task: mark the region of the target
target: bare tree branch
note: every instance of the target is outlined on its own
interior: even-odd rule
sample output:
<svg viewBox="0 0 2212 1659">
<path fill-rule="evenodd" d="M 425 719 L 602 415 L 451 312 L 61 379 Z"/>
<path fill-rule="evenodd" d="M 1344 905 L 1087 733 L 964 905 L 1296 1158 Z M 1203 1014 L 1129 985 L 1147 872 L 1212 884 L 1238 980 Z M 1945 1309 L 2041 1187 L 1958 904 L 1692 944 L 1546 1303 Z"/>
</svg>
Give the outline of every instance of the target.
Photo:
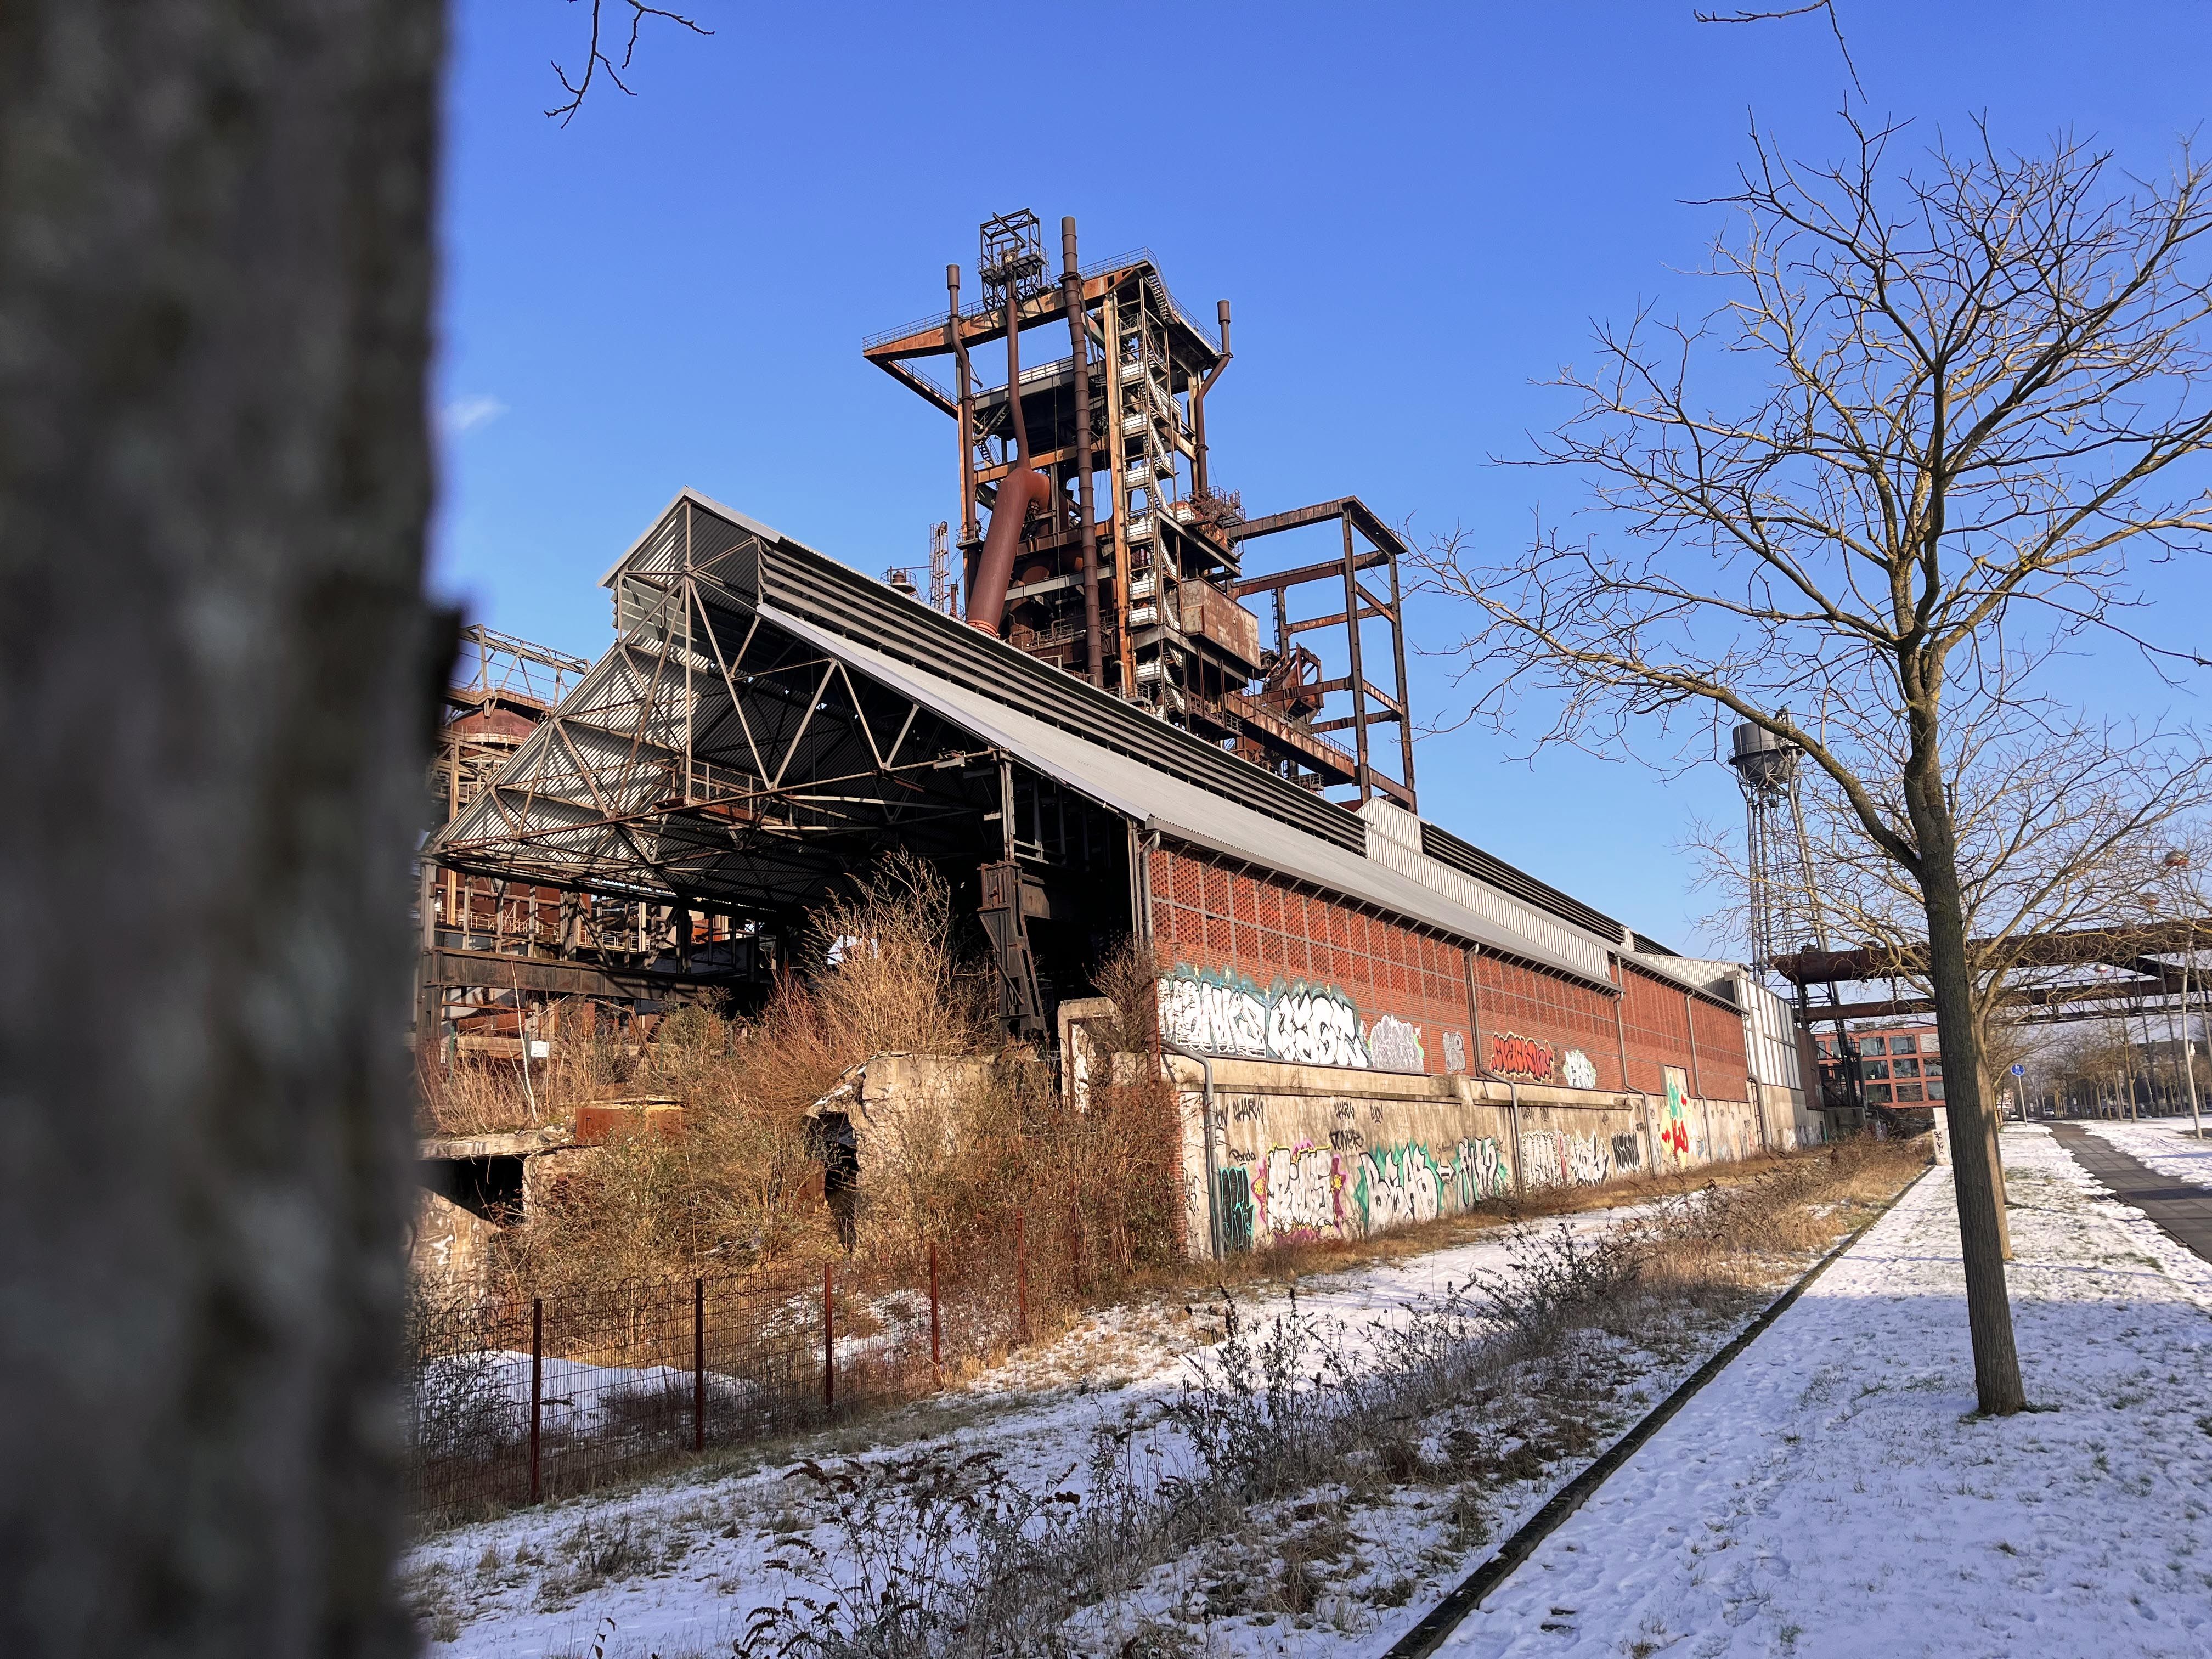
<svg viewBox="0 0 2212 1659">
<path fill-rule="evenodd" d="M 1807 3 L 1787 7 L 1741 10 L 1731 13 L 1693 12 L 1693 17 L 1698 23 L 1735 25 L 1782 20 L 1816 14 L 1826 15 L 1852 83 L 1863 100 L 1866 96 L 1832 0 L 1811 0 Z"/>
<path fill-rule="evenodd" d="M 602 45 L 605 0 L 586 0 L 591 12 L 586 65 L 580 77 L 572 82 L 557 59 L 551 64 L 561 86 L 569 95 L 567 102 L 544 112 L 566 126 L 581 106 L 596 75 L 601 73 L 625 95 L 635 95 L 621 76 L 630 67 L 644 20 L 648 16 L 661 18 L 704 37 L 714 33 L 692 19 L 669 9 L 645 3 L 643 0 L 616 0 L 629 9 L 629 31 L 618 63 L 608 56 Z M 566 0 L 568 4 L 578 4 L 580 0 Z"/>
</svg>

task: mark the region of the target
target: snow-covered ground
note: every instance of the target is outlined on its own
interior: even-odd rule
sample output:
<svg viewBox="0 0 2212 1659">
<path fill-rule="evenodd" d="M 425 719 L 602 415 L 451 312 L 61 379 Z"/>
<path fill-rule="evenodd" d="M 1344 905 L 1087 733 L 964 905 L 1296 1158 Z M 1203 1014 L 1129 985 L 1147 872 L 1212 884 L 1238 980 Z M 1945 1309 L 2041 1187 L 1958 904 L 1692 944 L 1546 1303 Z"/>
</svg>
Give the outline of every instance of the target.
<svg viewBox="0 0 2212 1659">
<path fill-rule="evenodd" d="M 1154 1425 L 1161 1408 L 1220 1338 L 1219 1310 L 1154 1301 L 1109 1309 L 958 1390 L 845 1433 L 781 1450 L 781 1460 L 719 1479 L 655 1486 L 610 1498 L 569 1501 L 436 1534 L 412 1553 L 406 1571 L 441 1659 L 544 1659 L 589 1653 L 605 1620 L 614 1620 L 606 1650 L 612 1656 L 726 1653 L 753 1608 L 808 1587 L 771 1565 L 797 1537 L 836 1547 L 835 1532 L 804 1486 L 787 1479 L 798 1456 L 906 1457 L 935 1448 L 996 1453 L 1012 1479 L 1037 1490 L 1085 1488 L 1082 1462 L 1100 1425 L 1144 1425 L 1138 1451 L 1159 1469 L 1179 1469 L 1184 1461 L 1174 1433 Z M 1410 1310 L 1476 1276 L 1511 1271 L 1510 1249 L 1502 1236 L 1302 1283 L 1297 1309 L 1353 1357 L 1370 1348 L 1377 1328 L 1405 1323 Z M 1239 1293 L 1238 1316 L 1249 1323 L 1287 1311 L 1283 1291 Z M 1594 1211 L 1545 1224 L 1587 1236 L 1614 1224 L 1634 1211 Z M 1695 1367 L 1700 1353 L 1635 1357 L 1657 1364 L 1644 1389 L 1667 1387 L 1668 1373 Z M 1414 1531 L 1446 1529 L 1443 1516 L 1408 1516 Z"/>
<path fill-rule="evenodd" d="M 2199 1141 L 2193 1137 L 2191 1121 L 2186 1115 L 2134 1121 L 2087 1120 L 2081 1126 L 2158 1173 L 2183 1183 L 2212 1190 L 2212 1139 Z M 2205 1113 L 2209 1133 L 2212 1133 L 2212 1109 Z"/>
<path fill-rule="evenodd" d="M 1457 1631 L 1443 1651 L 1454 1656 L 1876 1655 L 2203 1656 L 2212 1652 L 2212 1269 L 2111 1197 L 2039 1126 L 2004 1132 L 2015 1261 L 2008 1274 L 2031 1413 L 2004 1420 L 1976 1420 L 1952 1188 L 1943 1170 L 1924 1178 L 1775 1326 L 1651 1441 Z"/>
</svg>

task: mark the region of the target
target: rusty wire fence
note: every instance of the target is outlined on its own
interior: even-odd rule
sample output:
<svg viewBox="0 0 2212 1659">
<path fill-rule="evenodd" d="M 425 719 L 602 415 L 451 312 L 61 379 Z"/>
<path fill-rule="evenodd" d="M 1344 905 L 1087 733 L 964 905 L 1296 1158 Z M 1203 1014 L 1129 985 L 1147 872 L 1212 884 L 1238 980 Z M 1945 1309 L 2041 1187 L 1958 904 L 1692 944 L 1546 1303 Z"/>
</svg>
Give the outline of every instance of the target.
<svg viewBox="0 0 2212 1659">
<path fill-rule="evenodd" d="M 1036 1313 L 1064 1294 L 1065 1264 L 1034 1255 L 1018 1214 L 1003 1230 L 894 1270 L 837 1261 L 817 1268 L 611 1283 L 582 1290 L 472 1304 L 416 1302 L 410 1322 L 410 1501 L 417 1523 L 434 1525 L 591 1489 L 721 1447 L 820 1426 L 857 1409 L 919 1397 L 963 1370 L 1026 1341 Z"/>
</svg>

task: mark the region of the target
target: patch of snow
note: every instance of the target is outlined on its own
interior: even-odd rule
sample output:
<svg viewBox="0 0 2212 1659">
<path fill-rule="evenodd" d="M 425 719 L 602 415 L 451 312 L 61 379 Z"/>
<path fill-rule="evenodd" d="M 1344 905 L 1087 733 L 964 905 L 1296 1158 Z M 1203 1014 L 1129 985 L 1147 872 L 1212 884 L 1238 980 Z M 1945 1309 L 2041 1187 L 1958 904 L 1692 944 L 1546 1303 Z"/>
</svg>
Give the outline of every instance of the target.
<svg viewBox="0 0 2212 1659">
<path fill-rule="evenodd" d="M 2200 1656 L 2212 1651 L 2212 1433 L 2202 1389 L 2212 1346 L 2212 1271 L 2094 1182 L 2041 1127 L 2020 1125 L 2003 1133 L 2015 1260 L 2007 1271 L 2031 1412 L 2004 1420 L 1976 1419 L 1954 1194 L 1948 1171 L 1934 1170 L 1753 1346 L 1647 1444 L 1455 1633 L 1440 1651 L 1454 1656 L 1824 1655 Z"/>
</svg>

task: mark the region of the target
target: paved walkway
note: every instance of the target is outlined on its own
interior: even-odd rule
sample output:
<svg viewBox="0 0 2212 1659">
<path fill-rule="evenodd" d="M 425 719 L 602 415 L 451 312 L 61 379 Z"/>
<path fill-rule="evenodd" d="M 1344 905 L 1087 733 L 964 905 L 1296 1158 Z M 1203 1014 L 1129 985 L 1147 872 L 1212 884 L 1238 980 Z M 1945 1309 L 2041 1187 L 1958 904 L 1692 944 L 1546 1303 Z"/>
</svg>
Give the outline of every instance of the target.
<svg viewBox="0 0 2212 1659">
<path fill-rule="evenodd" d="M 2116 1197 L 2141 1211 L 2170 1236 L 2204 1260 L 2212 1262 L 2212 1190 L 2175 1182 L 2113 1146 L 2110 1142 L 2070 1122 L 2055 1121 L 2049 1125 L 2060 1143 L 2084 1169 L 2098 1178 Z"/>
</svg>

